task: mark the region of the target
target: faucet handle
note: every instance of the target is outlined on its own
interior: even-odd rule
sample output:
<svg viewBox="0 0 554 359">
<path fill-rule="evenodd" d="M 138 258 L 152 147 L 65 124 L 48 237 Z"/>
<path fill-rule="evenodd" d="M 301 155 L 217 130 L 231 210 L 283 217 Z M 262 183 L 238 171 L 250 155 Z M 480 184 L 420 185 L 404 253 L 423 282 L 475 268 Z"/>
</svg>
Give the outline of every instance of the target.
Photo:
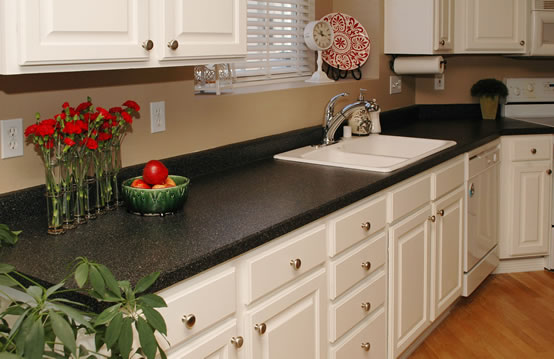
<svg viewBox="0 0 554 359">
<path fill-rule="evenodd" d="M 360 88 L 360 93 L 358 99 L 358 101 L 364 101 L 364 97 L 363 93 L 368 91 L 366 90 L 368 89 Z"/>
</svg>

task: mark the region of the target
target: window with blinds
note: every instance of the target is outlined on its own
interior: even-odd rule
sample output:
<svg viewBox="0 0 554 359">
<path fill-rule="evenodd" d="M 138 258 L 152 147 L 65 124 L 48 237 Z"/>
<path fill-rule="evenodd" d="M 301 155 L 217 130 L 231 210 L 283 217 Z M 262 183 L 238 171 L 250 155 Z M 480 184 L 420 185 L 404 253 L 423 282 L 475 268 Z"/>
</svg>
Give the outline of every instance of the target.
<svg viewBox="0 0 554 359">
<path fill-rule="evenodd" d="M 247 40 L 248 53 L 245 61 L 235 64 L 237 82 L 247 82 L 269 80 L 304 76 L 312 74 L 314 68 L 314 52 L 308 49 L 304 43 L 303 34 L 305 26 L 314 19 L 314 0 L 287 0 L 259 1 L 247 0 L 248 13 Z"/>
</svg>

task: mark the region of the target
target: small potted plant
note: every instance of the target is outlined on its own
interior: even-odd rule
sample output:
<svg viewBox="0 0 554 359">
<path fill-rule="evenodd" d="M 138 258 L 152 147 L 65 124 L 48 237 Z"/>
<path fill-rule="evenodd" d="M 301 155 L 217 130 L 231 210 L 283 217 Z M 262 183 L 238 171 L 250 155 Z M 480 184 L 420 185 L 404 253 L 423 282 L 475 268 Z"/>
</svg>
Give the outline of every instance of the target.
<svg viewBox="0 0 554 359">
<path fill-rule="evenodd" d="M 508 94 L 508 89 L 504 83 L 494 78 L 489 78 L 487 79 L 482 79 L 476 82 L 471 88 L 471 95 L 480 98 L 480 102 L 482 117 L 484 119 L 496 119 L 499 100 L 500 97 L 506 97 Z"/>
</svg>

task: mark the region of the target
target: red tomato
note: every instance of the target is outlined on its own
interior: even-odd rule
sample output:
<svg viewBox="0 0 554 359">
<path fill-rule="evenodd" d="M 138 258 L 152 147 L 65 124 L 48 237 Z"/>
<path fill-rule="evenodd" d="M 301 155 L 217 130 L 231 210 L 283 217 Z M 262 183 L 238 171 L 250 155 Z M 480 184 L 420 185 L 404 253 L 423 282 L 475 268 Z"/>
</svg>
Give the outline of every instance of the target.
<svg viewBox="0 0 554 359">
<path fill-rule="evenodd" d="M 131 187 L 137 188 L 150 189 L 151 187 L 151 186 L 141 179 L 136 179 L 131 183 Z"/>
<path fill-rule="evenodd" d="M 154 160 L 150 160 L 145 166 L 143 170 L 143 178 L 145 182 L 151 185 L 164 184 L 166 179 L 168 176 L 168 169 L 160 161 Z"/>
</svg>

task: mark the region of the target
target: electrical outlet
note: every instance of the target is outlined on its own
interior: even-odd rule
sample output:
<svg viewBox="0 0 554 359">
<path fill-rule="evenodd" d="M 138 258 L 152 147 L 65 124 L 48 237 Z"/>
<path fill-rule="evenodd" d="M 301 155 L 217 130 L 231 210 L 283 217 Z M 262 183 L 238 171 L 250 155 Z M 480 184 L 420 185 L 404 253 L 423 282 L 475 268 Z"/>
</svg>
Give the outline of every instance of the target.
<svg viewBox="0 0 554 359">
<path fill-rule="evenodd" d="M 401 93 L 402 91 L 402 80 L 401 76 L 390 76 L 390 92 L 388 93 L 392 94 Z"/>
<path fill-rule="evenodd" d="M 441 75 L 435 75 L 434 82 L 434 90 L 443 90 L 445 89 L 445 85 L 444 74 L 439 74 Z"/>
<path fill-rule="evenodd" d="M 165 101 L 161 101 L 157 102 L 150 102 L 151 128 L 151 133 L 162 132 L 166 130 L 165 119 Z"/>
<path fill-rule="evenodd" d="M 11 119 L 9 120 L 4 120 L 0 121 L 1 143 L 2 143 L 1 147 L 2 151 L 1 158 L 3 159 L 15 157 L 23 156 L 23 148 L 24 150 L 23 138 L 22 119 Z"/>
</svg>

